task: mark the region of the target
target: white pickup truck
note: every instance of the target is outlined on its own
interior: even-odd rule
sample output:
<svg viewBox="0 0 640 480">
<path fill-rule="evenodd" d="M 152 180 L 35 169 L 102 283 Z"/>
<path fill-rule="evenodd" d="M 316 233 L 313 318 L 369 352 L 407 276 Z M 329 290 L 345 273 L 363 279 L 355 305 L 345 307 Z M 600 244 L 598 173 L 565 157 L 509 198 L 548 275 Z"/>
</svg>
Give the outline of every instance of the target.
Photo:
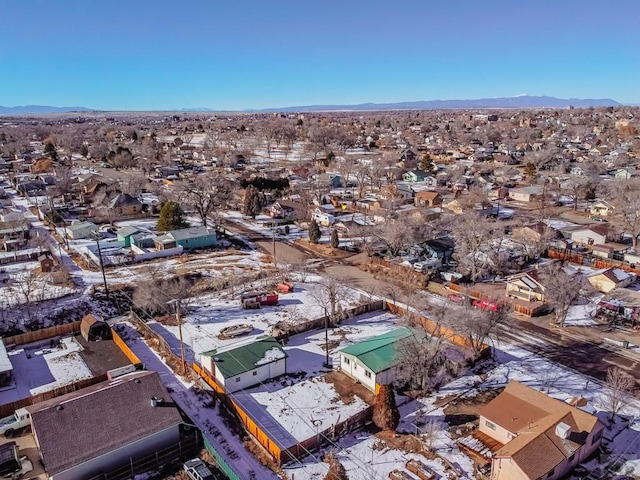
<svg viewBox="0 0 640 480">
<path fill-rule="evenodd" d="M 15 431 L 27 426 L 30 425 L 31 420 L 29 412 L 25 408 L 20 408 L 15 411 L 13 415 L 0 419 L 0 435 L 3 435 L 8 438 L 12 437 L 14 435 Z"/>
</svg>

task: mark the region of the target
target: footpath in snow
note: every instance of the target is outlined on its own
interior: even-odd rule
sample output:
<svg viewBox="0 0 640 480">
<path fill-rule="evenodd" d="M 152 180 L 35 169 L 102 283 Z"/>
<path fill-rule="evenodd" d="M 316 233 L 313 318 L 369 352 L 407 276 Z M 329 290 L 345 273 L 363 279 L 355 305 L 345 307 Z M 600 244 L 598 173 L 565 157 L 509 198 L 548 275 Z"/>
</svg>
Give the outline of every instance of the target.
<svg viewBox="0 0 640 480">
<path fill-rule="evenodd" d="M 193 383 L 186 383 L 171 370 L 147 344 L 131 324 L 124 322 L 118 324 L 126 327 L 125 339 L 127 344 L 143 363 L 147 369 L 158 372 L 171 394 L 173 399 L 201 431 L 207 439 L 243 480 L 276 480 L 280 478 L 273 472 L 259 463 L 257 459 L 246 449 L 240 440 L 224 423 L 219 414 L 219 407 L 212 408 L 206 405 L 211 402 L 210 394 L 203 395 L 194 389 Z"/>
</svg>

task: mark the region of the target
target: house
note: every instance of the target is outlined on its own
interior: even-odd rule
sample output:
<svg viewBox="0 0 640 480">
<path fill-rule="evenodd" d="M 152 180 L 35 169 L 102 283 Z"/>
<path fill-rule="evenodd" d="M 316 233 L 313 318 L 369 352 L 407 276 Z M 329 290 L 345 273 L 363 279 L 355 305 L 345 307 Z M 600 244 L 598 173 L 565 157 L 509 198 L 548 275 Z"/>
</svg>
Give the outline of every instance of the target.
<svg viewBox="0 0 640 480">
<path fill-rule="evenodd" d="M 217 239 L 215 230 L 200 226 L 202 227 L 193 227 L 170 231 L 161 236 L 153 237 L 153 241 L 156 249 L 163 250 L 180 246 L 185 250 L 191 250 L 201 248 L 213 247 L 217 245 Z"/>
<path fill-rule="evenodd" d="M 0 222 L 16 222 L 24 220 L 25 216 L 24 217 L 24 212 L 10 208 L 2 208 L 0 211 Z"/>
<path fill-rule="evenodd" d="M 636 275 L 617 268 L 609 268 L 604 271 L 590 276 L 587 279 L 590 284 L 598 291 L 603 293 L 607 293 L 617 288 L 622 288 L 627 286 L 634 282 L 636 278 Z"/>
<path fill-rule="evenodd" d="M 26 407 L 31 416 L 31 426 L 40 458 L 51 480 L 73 480 L 103 477 L 109 478 L 109 473 L 164 448 L 177 447 L 181 437 L 182 418 L 157 372 L 142 371 L 122 376 L 49 400 Z"/>
<path fill-rule="evenodd" d="M 590 208 L 590 215 L 598 217 L 605 217 L 610 215 L 614 213 L 615 207 L 610 203 L 604 200 L 594 203 Z"/>
<path fill-rule="evenodd" d="M 132 216 L 136 215 L 142 211 L 142 203 L 137 199 L 126 193 L 117 193 L 109 203 L 108 206 L 109 211 L 118 216 Z"/>
<path fill-rule="evenodd" d="M 85 221 L 73 221 L 72 224 L 66 227 L 66 234 L 68 238 L 73 240 L 84 239 L 93 239 L 98 231 L 97 225 L 91 222 Z"/>
<path fill-rule="evenodd" d="M 3 341 L 0 341 L 0 387 L 4 387 L 10 384 L 12 380 L 13 367 L 5 345 Z"/>
<path fill-rule="evenodd" d="M 536 271 L 529 272 L 524 272 L 506 277 L 506 296 L 516 298 L 530 302 L 544 302 L 545 298 L 545 288 L 540 282 L 534 272 Z"/>
<path fill-rule="evenodd" d="M 275 338 L 267 335 L 263 335 L 240 345 L 236 344 L 230 348 L 214 350 L 202 353 L 200 357 L 200 362 L 203 368 L 213 375 L 217 382 L 229 393 L 244 389 L 286 374 L 286 363 L 287 355 Z"/>
<path fill-rule="evenodd" d="M 408 171 L 404 173 L 403 173 L 402 177 L 403 181 L 413 183 L 419 182 L 423 182 L 425 178 L 427 175 L 427 173 L 422 171 L 416 170 L 411 170 L 413 171 Z"/>
<path fill-rule="evenodd" d="M 131 246 L 133 237 L 141 232 L 140 230 L 132 226 L 126 226 L 121 228 L 116 231 L 117 239 L 118 241 L 123 243 L 127 247 Z"/>
<path fill-rule="evenodd" d="M 605 244 L 609 233 L 609 226 L 602 224 L 600 225 L 589 225 L 570 230 L 570 237 L 573 242 L 579 244 L 588 245 Z"/>
<path fill-rule="evenodd" d="M 312 213 L 312 219 L 316 221 L 319 224 L 323 226 L 329 226 L 335 223 L 335 216 L 330 213 L 324 212 L 320 208 L 316 208 Z"/>
<path fill-rule="evenodd" d="M 511 380 L 503 392 L 479 411 L 479 431 L 503 445 L 492 455 L 491 480 L 535 480 L 542 479 L 554 480 L 562 478 L 599 448 L 601 443 L 604 426 L 595 416 L 569 404 L 549 396 L 535 389 Z"/>
<path fill-rule="evenodd" d="M 515 201 L 526 202 L 531 202 L 536 201 L 540 199 L 542 195 L 542 187 L 537 185 L 533 185 L 533 186 L 514 188 L 509 191 L 509 197 Z"/>
<path fill-rule="evenodd" d="M 0 223 L 0 249 L 7 251 L 11 251 L 16 250 L 26 245 L 29 238 L 29 232 L 30 224 L 23 221 L 14 221 L 10 222 L 6 222 Z"/>
<path fill-rule="evenodd" d="M 377 392 L 380 385 L 392 383 L 395 379 L 398 360 L 397 346 L 400 341 L 414 335 L 408 328 L 403 327 L 375 337 L 354 344 L 339 351 L 340 358 L 339 360 L 340 370 L 348 376 L 357 381 L 373 392 Z"/>
<path fill-rule="evenodd" d="M 445 237 L 441 237 L 425 241 L 422 246 L 425 253 L 429 258 L 433 258 L 440 259 L 444 263 L 448 263 L 451 259 L 453 254 L 455 243 L 451 238 Z"/>
<path fill-rule="evenodd" d="M 442 205 L 443 201 L 442 197 L 439 193 L 431 191 L 421 191 L 417 192 L 414 199 L 416 207 L 438 207 Z"/>
<path fill-rule="evenodd" d="M 283 201 L 276 201 L 270 206 L 266 210 L 267 215 L 272 218 L 281 219 L 290 219 L 293 215 L 295 208 Z"/>
<path fill-rule="evenodd" d="M 554 229 L 543 222 L 537 222 L 532 224 L 519 227 L 514 227 L 512 230 L 512 236 L 514 240 L 520 242 L 525 245 L 537 244 L 545 240 L 553 240 L 556 236 L 556 232 Z"/>
</svg>

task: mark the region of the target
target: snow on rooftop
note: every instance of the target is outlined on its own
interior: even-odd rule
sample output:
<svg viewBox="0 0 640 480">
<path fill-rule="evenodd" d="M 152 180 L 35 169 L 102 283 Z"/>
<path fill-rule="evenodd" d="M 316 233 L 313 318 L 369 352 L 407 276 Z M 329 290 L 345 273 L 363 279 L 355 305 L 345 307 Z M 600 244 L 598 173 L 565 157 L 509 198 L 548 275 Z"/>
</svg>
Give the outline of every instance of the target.
<svg viewBox="0 0 640 480">
<path fill-rule="evenodd" d="M 27 345 L 8 352 L 9 357 L 14 368 L 13 375 L 14 382 L 11 388 L 0 391 L 0 402 L 7 403 L 52 390 L 58 387 L 68 385 L 83 379 L 91 378 L 93 375 L 80 355 L 83 348 L 73 337 L 63 337 L 57 346 L 51 347 L 49 342 L 32 345 Z"/>
<path fill-rule="evenodd" d="M 273 419 L 298 442 L 302 442 L 366 409 L 368 405 L 358 397 L 348 404 L 343 403 L 332 384 L 325 382 L 323 378 L 314 378 L 283 387 L 279 382 L 267 384 L 234 395 L 234 400 L 239 401 L 243 407 L 247 407 L 247 412 L 260 418 L 266 413 Z M 295 442 L 282 447 L 295 445 Z"/>
<path fill-rule="evenodd" d="M 264 354 L 262 359 L 256 361 L 255 365 L 258 366 L 274 362 L 275 361 L 286 357 L 286 354 L 280 349 L 275 347 L 266 351 Z"/>
</svg>

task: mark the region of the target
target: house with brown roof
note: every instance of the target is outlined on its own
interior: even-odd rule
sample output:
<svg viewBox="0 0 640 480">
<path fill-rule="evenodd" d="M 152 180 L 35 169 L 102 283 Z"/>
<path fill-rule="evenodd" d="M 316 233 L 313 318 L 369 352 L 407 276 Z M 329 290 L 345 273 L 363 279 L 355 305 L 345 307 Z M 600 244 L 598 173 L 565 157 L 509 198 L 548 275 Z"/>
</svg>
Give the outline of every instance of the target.
<svg viewBox="0 0 640 480">
<path fill-rule="evenodd" d="M 603 293 L 607 293 L 617 288 L 623 288 L 634 282 L 636 278 L 635 274 L 616 268 L 609 268 L 605 270 L 592 275 L 587 278 L 588 282 L 598 291 Z"/>
<path fill-rule="evenodd" d="M 122 376 L 49 400 L 26 407 L 31 416 L 31 428 L 41 460 L 51 480 L 74 480 L 92 478 L 111 478 L 107 474 L 121 467 L 134 464 L 138 459 L 162 449 L 177 446 L 182 436 L 182 418 L 157 372 L 143 371 Z"/>
<path fill-rule="evenodd" d="M 502 393 L 480 410 L 479 431 L 503 445 L 492 455 L 491 480 L 510 480 L 514 479 L 533 480 L 543 479 L 554 480 L 564 477 L 577 465 L 583 462 L 598 449 L 601 443 L 604 426 L 595 416 L 516 381 L 511 381 Z"/>
<path fill-rule="evenodd" d="M 442 206 L 443 200 L 440 194 L 436 192 L 432 191 L 420 191 L 416 193 L 414 199 L 416 207 L 437 207 Z"/>
</svg>

